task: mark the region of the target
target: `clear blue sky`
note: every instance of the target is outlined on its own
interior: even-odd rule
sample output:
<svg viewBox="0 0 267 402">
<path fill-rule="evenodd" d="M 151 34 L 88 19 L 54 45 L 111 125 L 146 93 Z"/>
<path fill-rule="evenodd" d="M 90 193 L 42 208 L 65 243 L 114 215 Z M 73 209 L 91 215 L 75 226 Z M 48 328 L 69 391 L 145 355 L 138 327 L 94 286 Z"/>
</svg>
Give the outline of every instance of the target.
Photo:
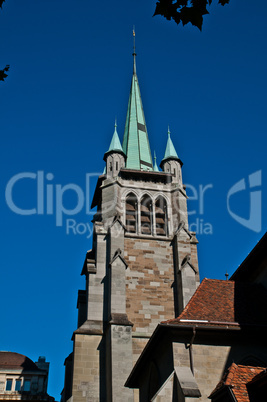
<svg viewBox="0 0 267 402">
<path fill-rule="evenodd" d="M 266 22 L 267 6 L 265 0 L 258 0 L 255 6 L 251 1 L 231 0 L 228 6 L 212 5 L 209 16 L 205 16 L 202 34 L 197 28 L 179 26 L 160 17 L 153 17 L 155 1 L 105 1 L 99 2 L 59 0 L 6 0 L 0 13 L 0 68 L 10 63 L 9 77 L 0 86 L 1 173 L 0 177 L 1 251 L 1 316 L 0 349 L 24 353 L 34 360 L 44 354 L 50 363 L 49 393 L 59 400 L 63 385 L 64 359 L 72 350 L 71 337 L 77 322 L 76 302 L 78 289 L 84 289 L 84 279 L 80 275 L 86 251 L 91 248 L 91 238 L 81 234 L 67 233 L 66 220 L 72 218 L 77 224 L 91 221 L 84 208 L 78 214 L 63 217 L 62 226 L 56 226 L 56 214 L 44 214 L 20 215 L 11 210 L 5 198 L 6 187 L 15 175 L 26 172 L 35 175 L 37 171 L 44 172 L 45 197 L 48 183 L 50 191 L 70 183 L 76 184 L 84 194 L 86 173 L 101 173 L 104 167 L 103 154 L 108 148 L 113 131 L 115 116 L 118 123 L 118 132 L 122 140 L 132 72 L 132 26 L 136 27 L 137 69 L 152 152 L 156 150 L 159 163 L 164 154 L 168 124 L 178 154 L 184 163 L 183 178 L 188 187 L 188 195 L 193 196 L 192 185 L 199 196 L 199 186 L 209 186 L 204 195 L 203 210 L 198 200 L 189 200 L 190 223 L 198 223 L 197 233 L 201 277 L 220 278 L 224 280 L 226 269 L 231 275 L 266 230 L 267 163 L 266 158 L 267 27 Z M 16 182 L 13 188 L 13 202 L 22 209 L 36 208 L 36 181 L 33 177 Z M 233 214 L 249 221 L 251 202 L 254 230 L 241 224 L 227 211 L 227 195 L 231 194 L 229 206 Z M 259 174 L 251 177 L 251 184 L 260 184 L 250 199 L 249 189 L 242 191 L 242 184 L 248 185 L 248 176 L 261 170 L 261 184 Z M 64 199 L 65 208 L 75 208 L 76 198 L 70 193 Z M 243 178 L 236 193 L 229 193 L 230 189 Z M 210 234 L 204 234 L 201 225 L 208 225 Z M 260 192 L 262 199 L 262 212 L 258 200 Z M 45 176 L 51 172 L 50 181 Z M 89 190 L 93 191 L 94 180 Z"/>
</svg>

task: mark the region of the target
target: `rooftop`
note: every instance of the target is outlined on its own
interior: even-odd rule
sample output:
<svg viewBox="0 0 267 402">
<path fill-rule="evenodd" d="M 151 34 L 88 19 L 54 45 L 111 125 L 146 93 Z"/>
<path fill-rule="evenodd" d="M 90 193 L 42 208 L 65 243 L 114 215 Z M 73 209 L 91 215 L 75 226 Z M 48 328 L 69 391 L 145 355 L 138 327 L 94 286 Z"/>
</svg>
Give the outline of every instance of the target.
<svg viewBox="0 0 267 402">
<path fill-rule="evenodd" d="M 5 351 L 0 351 L 0 367 L 3 369 L 21 369 L 29 371 L 40 371 L 36 364 L 30 359 L 28 357 L 18 353 Z"/>
<path fill-rule="evenodd" d="M 223 280 L 217 280 L 205 278 L 200 285 L 183 311 L 177 318 L 163 322 L 163 324 L 181 325 L 196 324 L 199 326 L 205 326 L 209 325 L 216 326 L 226 325 L 230 326 L 253 325 L 258 325 L 263 326 L 267 325 L 267 320 L 265 312 L 265 307 L 267 303 L 267 292 L 263 286 L 259 284 L 253 284 Z"/>
<path fill-rule="evenodd" d="M 213 392 L 211 393 L 210 398 L 216 393 L 219 393 L 225 386 L 231 388 L 237 402 L 250 402 L 249 394 L 247 388 L 247 384 L 251 381 L 262 372 L 265 372 L 265 368 L 259 367 L 239 365 L 233 363 L 229 368 L 224 375 L 222 379 L 218 384 Z"/>
</svg>

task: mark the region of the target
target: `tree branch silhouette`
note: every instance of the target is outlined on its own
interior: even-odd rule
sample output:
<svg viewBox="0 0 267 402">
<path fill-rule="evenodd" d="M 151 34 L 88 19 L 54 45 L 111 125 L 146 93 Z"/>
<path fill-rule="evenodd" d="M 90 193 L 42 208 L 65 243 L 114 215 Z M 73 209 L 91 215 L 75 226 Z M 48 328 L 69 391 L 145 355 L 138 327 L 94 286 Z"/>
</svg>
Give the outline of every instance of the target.
<svg viewBox="0 0 267 402">
<path fill-rule="evenodd" d="M 178 24 L 181 22 L 183 26 L 190 22 L 192 25 L 197 27 L 202 31 L 203 19 L 203 15 L 208 14 L 207 6 L 212 4 L 212 0 L 158 0 L 156 4 L 156 8 L 153 16 L 157 15 L 161 15 L 168 20 L 172 19 Z M 223 6 L 229 3 L 230 0 L 219 0 L 219 4 Z"/>
<path fill-rule="evenodd" d="M 6 65 L 4 69 L 0 70 L 0 81 L 4 81 L 4 80 L 8 75 L 6 73 L 9 69 L 10 66 L 8 65 Z M 0 8 L 2 8 L 2 6 L 5 0 L 0 0 Z"/>
<path fill-rule="evenodd" d="M 8 65 L 6 65 L 6 67 L 4 69 L 0 70 L 0 81 L 4 81 L 4 80 L 8 75 L 5 73 L 9 70 L 10 66 Z"/>
</svg>

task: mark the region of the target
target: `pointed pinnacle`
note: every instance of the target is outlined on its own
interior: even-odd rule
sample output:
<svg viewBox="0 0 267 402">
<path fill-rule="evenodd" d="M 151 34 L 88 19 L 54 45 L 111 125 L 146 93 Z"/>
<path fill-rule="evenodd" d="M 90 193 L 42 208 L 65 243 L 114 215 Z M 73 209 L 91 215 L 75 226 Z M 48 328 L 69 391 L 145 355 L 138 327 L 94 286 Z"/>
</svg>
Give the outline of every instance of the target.
<svg viewBox="0 0 267 402">
<path fill-rule="evenodd" d="M 135 28 L 133 25 L 133 55 L 134 59 L 133 68 L 133 73 L 136 74 L 136 55 L 135 40 Z"/>
<path fill-rule="evenodd" d="M 159 171 L 156 160 L 156 153 L 154 149 L 154 164 L 153 169 L 155 172 L 159 172 Z"/>
</svg>

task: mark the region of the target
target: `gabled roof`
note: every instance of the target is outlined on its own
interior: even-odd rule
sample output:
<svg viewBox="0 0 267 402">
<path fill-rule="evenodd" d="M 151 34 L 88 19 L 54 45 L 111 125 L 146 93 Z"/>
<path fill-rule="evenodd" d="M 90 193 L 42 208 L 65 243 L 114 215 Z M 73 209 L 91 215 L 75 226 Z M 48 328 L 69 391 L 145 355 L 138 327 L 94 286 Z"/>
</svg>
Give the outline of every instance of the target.
<svg viewBox="0 0 267 402">
<path fill-rule="evenodd" d="M 258 284 L 251 284 L 222 280 L 207 279 L 205 278 L 200 285 L 179 317 L 171 320 L 165 321 L 164 324 L 181 325 L 196 324 L 199 326 L 217 326 L 226 325 L 231 326 L 252 325 L 267 326 L 266 310 L 267 300 L 267 293 L 264 287 Z"/>
<path fill-rule="evenodd" d="M 118 248 L 114 254 L 114 255 L 110 262 L 110 267 L 111 267 L 115 260 L 118 258 L 121 260 L 127 270 L 128 266 L 128 264 L 127 263 L 122 255 L 121 249 Z"/>
<path fill-rule="evenodd" d="M 255 378 L 259 374 L 265 371 L 264 367 L 259 367 L 239 365 L 232 363 L 232 364 L 224 375 L 222 379 L 211 394 L 209 398 L 212 399 L 216 392 L 217 396 L 225 387 L 230 387 L 235 398 L 237 402 L 249 402 L 250 400 L 247 388 L 247 384 Z"/>
<path fill-rule="evenodd" d="M 153 166 L 145 119 L 139 86 L 135 64 L 135 52 L 134 55 L 134 68 L 130 93 L 128 104 L 127 114 L 124 134 L 123 143 L 123 151 L 127 157 L 126 164 L 126 168 L 140 170 L 153 170 Z"/>
</svg>

